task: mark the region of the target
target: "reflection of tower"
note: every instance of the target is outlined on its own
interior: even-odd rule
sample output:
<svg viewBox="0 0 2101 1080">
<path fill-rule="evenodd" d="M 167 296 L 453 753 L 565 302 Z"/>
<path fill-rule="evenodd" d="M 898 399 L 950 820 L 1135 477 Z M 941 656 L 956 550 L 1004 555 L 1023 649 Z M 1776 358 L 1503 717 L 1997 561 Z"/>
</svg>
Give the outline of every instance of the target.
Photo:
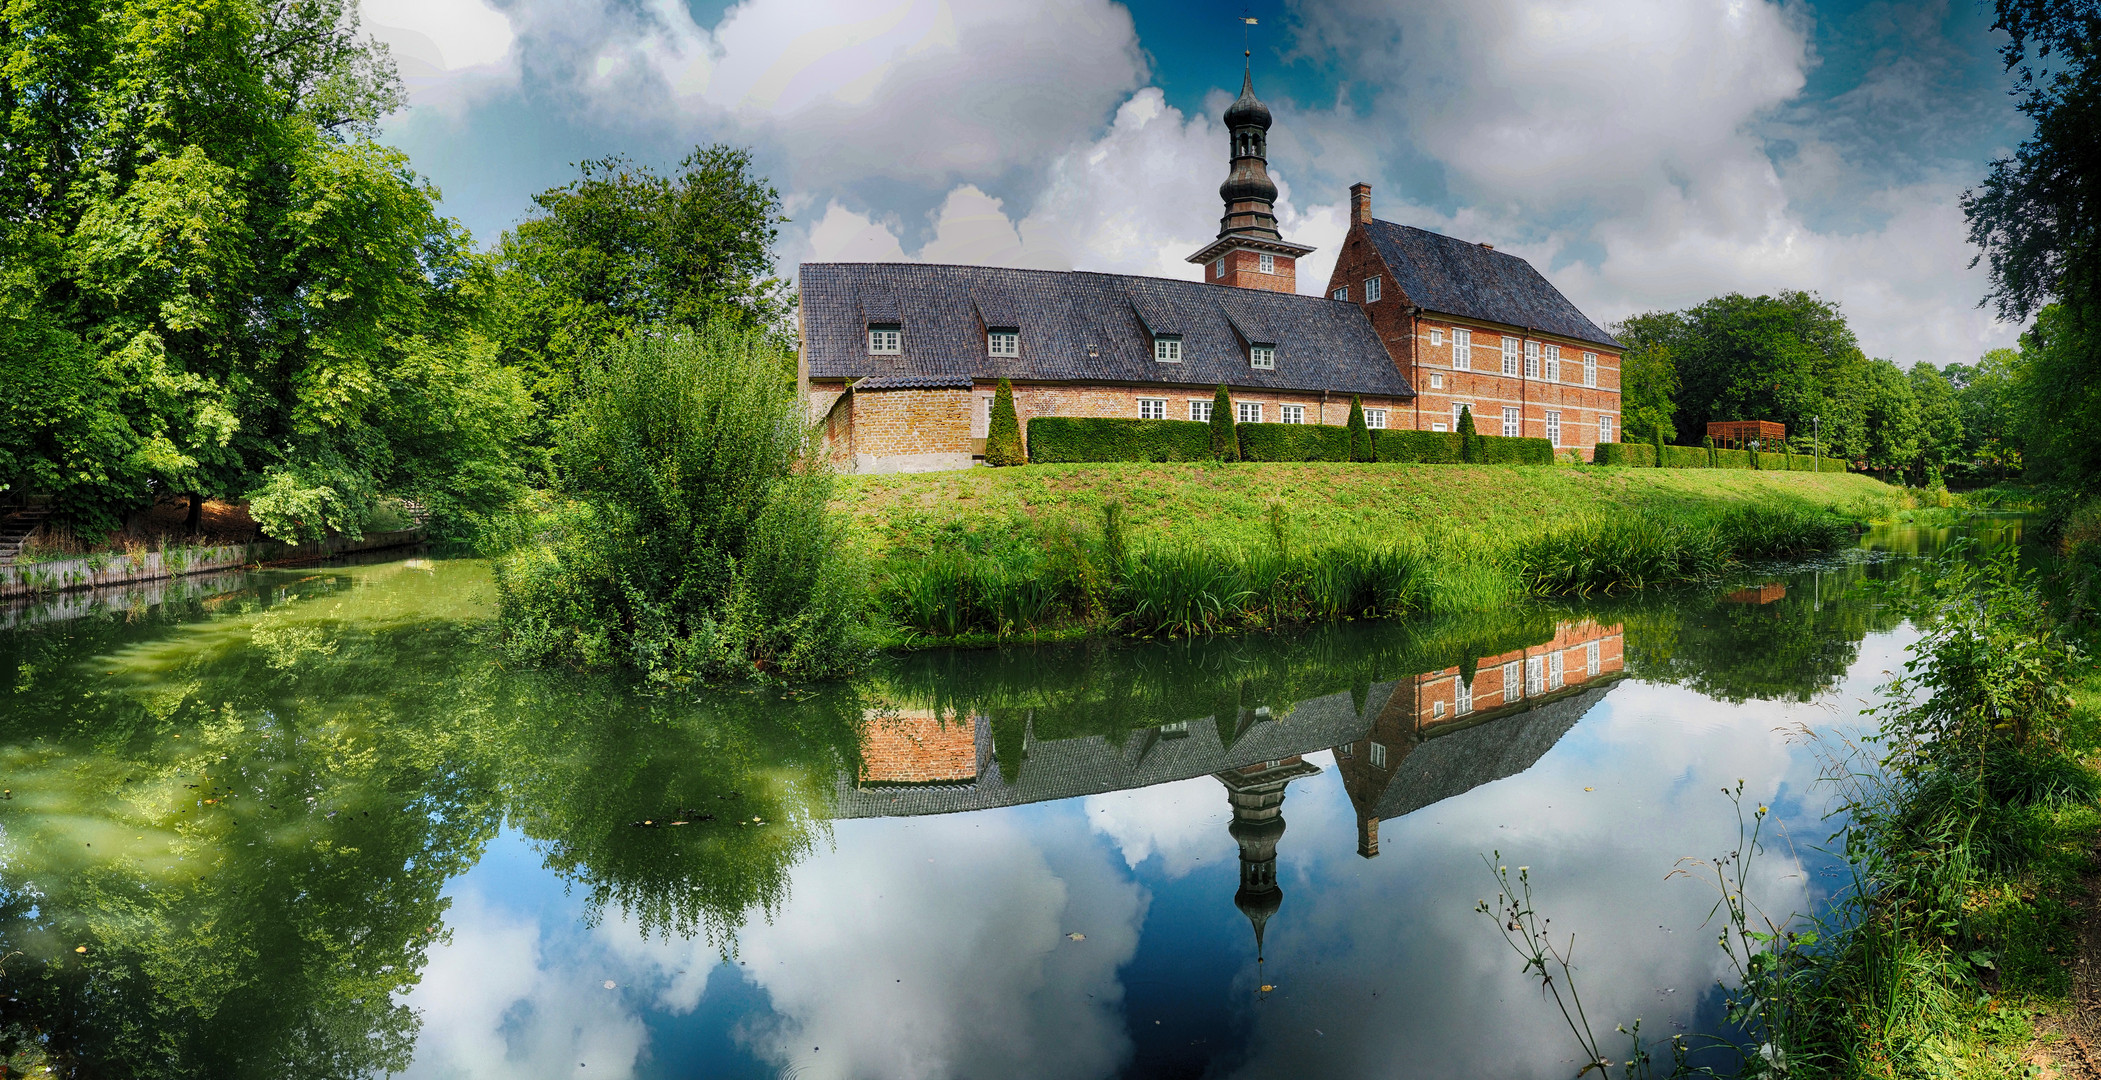
<svg viewBox="0 0 2101 1080">
<path fill-rule="evenodd" d="M 1281 891 L 1276 882 L 1276 847 L 1287 826 L 1281 814 L 1287 784 L 1298 778 L 1318 774 L 1321 768 L 1294 756 L 1213 774 L 1227 789 L 1233 816 L 1229 831 L 1240 847 L 1240 882 L 1234 898 L 1236 906 L 1251 920 L 1261 960 L 1265 925 L 1281 905 Z"/>
</svg>

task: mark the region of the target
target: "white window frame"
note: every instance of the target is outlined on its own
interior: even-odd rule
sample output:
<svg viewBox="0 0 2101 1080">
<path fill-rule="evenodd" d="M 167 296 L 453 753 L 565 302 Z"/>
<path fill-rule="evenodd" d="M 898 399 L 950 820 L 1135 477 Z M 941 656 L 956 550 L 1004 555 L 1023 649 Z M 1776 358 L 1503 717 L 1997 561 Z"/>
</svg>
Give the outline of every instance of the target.
<svg viewBox="0 0 2101 1080">
<path fill-rule="evenodd" d="M 1613 441 L 1613 432 L 1614 422 L 1612 414 L 1600 414 L 1598 419 L 1599 437 L 1598 442 L 1603 443 L 1609 443 Z"/>
<path fill-rule="evenodd" d="M 1236 416 L 1236 423 L 1261 423 L 1263 414 L 1263 404 L 1259 402 L 1235 402 Z"/>
<path fill-rule="evenodd" d="M 982 406 L 974 411 L 972 422 L 972 438 L 988 438 L 991 413 L 995 400 L 995 395 L 987 393 L 977 395 Z"/>
<path fill-rule="evenodd" d="M 1469 401 L 1453 401 L 1451 405 L 1451 430 L 1455 432 L 1460 430 L 1460 418 L 1462 411 L 1470 410 L 1474 403 Z M 1477 417 L 1477 433 L 1479 428 L 1479 423 Z"/>
<path fill-rule="evenodd" d="M 1430 344 L 1434 347 L 1444 345 L 1443 334 L 1442 328 L 1433 328 L 1429 330 L 1430 340 Z"/>
<path fill-rule="evenodd" d="M 1188 399 L 1189 420 L 1199 422 L 1210 422 L 1214 401 L 1210 399 Z"/>
<path fill-rule="evenodd" d="M 1140 419 L 1165 420 L 1167 399 L 1157 398 L 1139 397 L 1137 401 Z"/>
<path fill-rule="evenodd" d="M 1473 690 L 1463 677 L 1454 675 L 1454 695 L 1455 715 L 1460 716 L 1468 715 L 1474 711 Z"/>
<path fill-rule="evenodd" d="M 1261 252 L 1258 256 L 1258 272 L 1265 274 L 1276 274 L 1275 255 Z"/>
<path fill-rule="evenodd" d="M 1156 337 L 1154 342 L 1156 362 L 1167 363 L 1180 363 L 1182 359 L 1182 338 L 1178 335 L 1161 335 Z"/>
<path fill-rule="evenodd" d="M 1520 340 L 1506 335 L 1501 338 L 1501 373 L 1506 376 L 1517 376 L 1520 371 Z"/>
<path fill-rule="evenodd" d="M 1446 711 L 1446 703 L 1440 699 L 1433 701 L 1433 710 L 1432 715 L 1434 719 L 1441 719 L 1444 715 Z"/>
<path fill-rule="evenodd" d="M 1501 666 L 1503 704 L 1515 703 L 1523 698 L 1522 660 L 1511 660 Z"/>
<path fill-rule="evenodd" d="M 1601 669 L 1601 647 L 1599 641 L 1592 641 L 1587 643 L 1585 647 L 1586 659 L 1586 673 L 1588 677 L 1593 677 L 1599 674 Z"/>
<path fill-rule="evenodd" d="M 1213 278 L 1223 279 L 1225 271 L 1225 257 L 1222 255 L 1212 261 Z"/>
<path fill-rule="evenodd" d="M 1501 433 L 1506 437 L 1521 437 L 1521 432 L 1522 419 L 1519 407 L 1506 406 L 1502 408 L 1502 426 Z"/>
<path fill-rule="evenodd" d="M 1565 679 L 1565 664 L 1564 653 L 1558 650 L 1549 655 L 1547 667 L 1547 686 L 1550 691 L 1561 689 L 1564 685 Z"/>
<path fill-rule="evenodd" d="M 1553 344 L 1547 344 L 1542 347 L 1544 365 L 1543 376 L 1546 381 L 1553 382 L 1561 382 L 1560 353 L 1560 346 Z"/>
<path fill-rule="evenodd" d="M 1541 657 L 1528 657 L 1525 662 L 1526 677 L 1525 682 L 1527 696 L 1535 696 L 1544 692 L 1543 662 Z"/>
<path fill-rule="evenodd" d="M 1366 303 L 1378 302 L 1381 298 L 1381 278 L 1376 276 L 1364 280 L 1364 288 Z"/>
<path fill-rule="evenodd" d="M 1385 745 L 1373 740 L 1369 745 L 1368 759 L 1373 767 L 1382 769 L 1386 768 L 1387 758 L 1387 749 Z"/>
<path fill-rule="evenodd" d="M 987 348 L 989 356 L 1017 358 L 1020 356 L 1020 336 L 1018 330 L 999 329 L 987 331 Z"/>
<path fill-rule="evenodd" d="M 1586 351 L 1583 355 L 1583 369 L 1582 384 L 1587 387 L 1596 387 L 1597 381 L 1598 353 Z"/>
<path fill-rule="evenodd" d="M 1431 430 L 1437 432 L 1447 432 L 1449 429 L 1447 423 L 1440 421 L 1436 421 L 1432 423 Z"/>
<path fill-rule="evenodd" d="M 1347 285 L 1335 290 L 1331 293 L 1331 299 L 1338 301 L 1347 301 L 1349 298 Z"/>
<path fill-rule="evenodd" d="M 1452 334 L 1452 366 L 1454 370 L 1471 370 L 1471 356 L 1472 346 L 1470 328 L 1454 328 Z"/>
<path fill-rule="evenodd" d="M 1305 405 L 1285 404 L 1280 406 L 1280 422 L 1284 424 L 1305 424 Z"/>
<path fill-rule="evenodd" d="M 871 324 L 868 328 L 868 350 L 871 355 L 901 355 L 902 334 L 900 324 Z"/>
<path fill-rule="evenodd" d="M 1369 408 L 1364 411 L 1366 425 L 1368 429 L 1382 430 L 1386 428 L 1387 410 L 1383 408 Z"/>
<path fill-rule="evenodd" d="M 1432 372 L 1431 377 L 1431 387 L 1434 389 L 1442 389 L 1444 385 L 1444 379 L 1442 374 Z"/>
<path fill-rule="evenodd" d="M 1527 340 L 1524 343 L 1524 373 L 1526 378 L 1538 378 L 1540 374 L 1540 342 Z"/>
<path fill-rule="evenodd" d="M 1274 345 L 1258 344 L 1250 346 L 1249 354 L 1251 368 L 1265 370 L 1274 370 L 1276 366 L 1276 349 Z"/>
<path fill-rule="evenodd" d="M 1561 437 L 1562 433 L 1562 415 L 1560 411 L 1546 411 L 1544 415 L 1547 438 L 1552 446 L 1558 447 L 1562 445 Z"/>
</svg>

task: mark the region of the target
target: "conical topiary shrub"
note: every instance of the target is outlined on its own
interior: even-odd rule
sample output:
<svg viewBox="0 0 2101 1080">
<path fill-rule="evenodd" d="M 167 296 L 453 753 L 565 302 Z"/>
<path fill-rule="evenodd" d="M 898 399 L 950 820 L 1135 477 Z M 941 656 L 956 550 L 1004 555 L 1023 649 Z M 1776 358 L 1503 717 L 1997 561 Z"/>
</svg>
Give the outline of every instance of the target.
<svg viewBox="0 0 2101 1080">
<path fill-rule="evenodd" d="M 1354 462 L 1368 462 L 1374 460 L 1372 438 L 1365 421 L 1364 412 L 1360 397 L 1352 396 L 1347 424 L 1350 453 L 1350 460 Z"/>
<path fill-rule="evenodd" d="M 1233 413 L 1233 404 L 1226 387 L 1221 383 L 1217 388 L 1212 407 L 1210 421 L 1211 450 L 1216 459 L 1222 461 L 1238 461 L 1240 457 Z"/>
<path fill-rule="evenodd" d="M 1654 453 L 1654 466 L 1660 468 L 1665 467 L 1665 442 L 1660 423 L 1652 429 L 1651 441 Z"/>
<path fill-rule="evenodd" d="M 1461 462 L 1476 463 L 1481 455 L 1475 423 L 1470 406 L 1463 406 L 1457 425 L 1457 432 L 1460 437 Z"/>
<path fill-rule="evenodd" d="M 1025 464 L 1027 460 L 1009 381 L 1002 379 L 998 383 L 989 424 L 984 457 L 988 466 L 1011 466 Z"/>
</svg>

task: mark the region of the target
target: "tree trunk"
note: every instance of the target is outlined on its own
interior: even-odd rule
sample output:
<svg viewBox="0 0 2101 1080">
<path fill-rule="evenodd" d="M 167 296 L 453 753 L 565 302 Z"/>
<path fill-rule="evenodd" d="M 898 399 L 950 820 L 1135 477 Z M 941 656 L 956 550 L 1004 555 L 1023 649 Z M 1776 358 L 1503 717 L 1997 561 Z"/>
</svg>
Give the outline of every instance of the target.
<svg viewBox="0 0 2101 1080">
<path fill-rule="evenodd" d="M 192 491 L 189 495 L 189 506 L 185 526 L 186 532 L 192 536 L 200 535 L 204 499 L 201 493 Z"/>
</svg>

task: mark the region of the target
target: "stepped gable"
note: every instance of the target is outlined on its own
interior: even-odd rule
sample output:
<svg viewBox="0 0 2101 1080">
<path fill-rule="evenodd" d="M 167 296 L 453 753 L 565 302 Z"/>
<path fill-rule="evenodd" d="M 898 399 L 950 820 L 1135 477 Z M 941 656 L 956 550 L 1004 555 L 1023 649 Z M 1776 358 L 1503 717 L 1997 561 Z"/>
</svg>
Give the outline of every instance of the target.
<svg viewBox="0 0 2101 1080">
<path fill-rule="evenodd" d="M 884 378 L 865 387 L 904 385 L 894 380 L 911 375 L 960 386 L 962 378 L 1184 385 L 1405 397 L 1414 394 L 1358 305 L 1314 297 L 1144 276 L 910 263 L 805 263 L 799 270 L 808 376 L 813 380 Z M 903 342 L 898 355 L 870 355 L 866 335 L 871 323 L 898 324 Z M 985 331 L 1003 325 L 1020 330 L 1021 357 L 988 357 Z M 1277 350 L 1275 370 L 1251 369 L 1243 333 L 1266 333 Z M 1153 359 L 1153 335 L 1181 335 L 1183 361 L 1169 364 Z"/>
<path fill-rule="evenodd" d="M 1365 230 L 1408 301 L 1422 309 L 1547 333 L 1619 350 L 1622 345 L 1595 324 L 1523 258 L 1433 232 L 1380 220 L 1371 220 Z"/>
<path fill-rule="evenodd" d="M 1441 734 L 1432 734 L 1409 752 L 1368 816 L 1388 822 L 1491 782 L 1522 773 L 1538 762 L 1613 686 L 1608 682 L 1489 721 Z"/>
</svg>

